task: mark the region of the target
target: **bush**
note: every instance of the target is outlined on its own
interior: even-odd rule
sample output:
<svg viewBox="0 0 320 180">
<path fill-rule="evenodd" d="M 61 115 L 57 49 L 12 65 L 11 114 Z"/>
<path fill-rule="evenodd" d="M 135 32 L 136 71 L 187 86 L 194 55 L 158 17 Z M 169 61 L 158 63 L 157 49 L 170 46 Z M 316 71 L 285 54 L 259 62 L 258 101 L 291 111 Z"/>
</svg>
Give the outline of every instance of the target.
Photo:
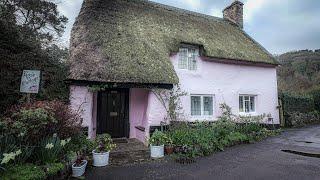
<svg viewBox="0 0 320 180">
<path fill-rule="evenodd" d="M 167 143 L 167 138 L 166 134 L 163 133 L 163 132 L 156 130 L 154 131 L 156 132 L 154 132 L 149 140 L 149 144 L 154 146 L 158 146 L 163 145 Z"/>
<path fill-rule="evenodd" d="M 319 112 L 315 111 L 313 112 L 304 113 L 298 112 L 293 112 L 289 113 L 288 120 L 290 126 L 297 127 L 302 127 L 308 124 L 313 124 L 320 123 L 320 116 Z"/>
<path fill-rule="evenodd" d="M 100 153 L 104 152 L 108 152 L 115 148 L 116 147 L 116 143 L 115 145 L 112 140 L 110 135 L 108 134 L 101 134 L 103 135 L 98 135 L 96 138 L 96 143 L 97 147 L 95 148 L 95 152 Z"/>
<path fill-rule="evenodd" d="M 72 137 L 70 143 L 67 144 L 65 148 L 66 149 L 75 153 L 78 152 L 80 152 L 85 155 L 90 155 L 92 152 L 97 146 L 95 141 L 88 139 L 88 137 L 83 133 L 80 134 Z"/>
<path fill-rule="evenodd" d="M 14 166 L 10 168 L 8 168 L 6 172 L 2 175 L 1 179 L 6 180 L 41 180 L 46 179 L 46 175 L 42 168 L 33 164 L 23 164 L 25 165 Z"/>
<path fill-rule="evenodd" d="M 43 101 L 39 101 L 31 104 L 26 104 L 12 107 L 9 111 L 6 112 L 6 115 L 3 121 L 5 132 L 8 135 L 12 135 L 20 139 L 28 144 L 34 144 L 40 142 L 44 138 L 50 137 L 54 134 L 57 134 L 59 138 L 65 139 L 73 136 L 80 133 L 82 128 L 81 126 L 82 122 L 80 116 L 72 111 L 69 106 L 62 102 L 56 101 L 45 102 Z"/>
<path fill-rule="evenodd" d="M 301 112 L 305 113 L 307 112 L 311 112 L 315 110 L 314 99 L 309 95 L 301 95 L 289 93 L 281 93 L 280 96 L 281 101 L 282 99 L 283 104 L 283 108 L 285 115 L 289 114 L 291 112 Z"/>
<path fill-rule="evenodd" d="M 57 136 L 53 136 L 53 137 L 46 138 L 42 140 L 36 148 L 35 151 L 34 155 L 34 159 L 40 161 L 41 164 L 55 163 L 59 160 L 61 160 L 63 151 L 63 146 L 60 140 Z"/>
<path fill-rule="evenodd" d="M 276 134 L 276 131 L 270 131 L 262 127 L 260 123 L 262 118 L 265 117 L 264 115 L 255 117 L 236 117 L 231 114 L 231 108 L 226 105 L 221 105 L 221 108 L 223 111 L 221 118 L 220 116 L 218 121 L 212 123 L 204 122 L 198 122 L 194 124 L 181 123 L 181 124 L 170 127 L 168 133 L 167 131 L 167 136 L 172 139 L 173 143 L 185 151 L 180 152 L 182 158 L 188 157 L 191 158 L 199 156 L 206 156 L 212 154 L 213 152 L 222 150 L 226 147 L 242 143 L 252 142 L 257 141 L 269 136 Z M 237 121 L 241 120 L 242 124 L 235 124 L 236 119 Z"/>
<path fill-rule="evenodd" d="M 48 176 L 53 176 L 55 175 L 61 171 L 65 168 L 65 165 L 62 163 L 50 163 L 52 164 L 48 164 L 44 167 L 45 169 L 45 171 Z"/>
</svg>

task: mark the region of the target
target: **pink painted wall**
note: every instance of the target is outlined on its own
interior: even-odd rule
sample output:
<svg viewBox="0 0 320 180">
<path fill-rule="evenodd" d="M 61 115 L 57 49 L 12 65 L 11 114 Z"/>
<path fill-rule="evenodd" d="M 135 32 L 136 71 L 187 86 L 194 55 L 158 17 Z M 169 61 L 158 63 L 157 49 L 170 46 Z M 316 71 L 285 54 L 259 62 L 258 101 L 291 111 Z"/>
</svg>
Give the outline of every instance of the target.
<svg viewBox="0 0 320 180">
<path fill-rule="evenodd" d="M 241 65 L 227 64 L 205 61 L 199 57 L 197 60 L 197 70 L 193 71 L 178 69 L 178 62 L 179 54 L 171 56 L 172 62 L 180 80 L 181 88 L 189 94 L 181 99 L 183 105 L 182 118 L 191 121 L 200 120 L 207 120 L 212 121 L 217 119 L 221 114 L 219 107 L 220 103 L 225 103 L 232 107 L 232 111 L 235 115 L 239 115 L 239 95 L 244 94 L 257 95 L 256 101 L 256 112 L 249 115 L 259 115 L 264 113 L 269 114 L 269 112 L 274 119 L 274 123 L 279 124 L 278 102 L 277 79 L 276 68 L 247 66 Z M 190 94 L 194 94 L 213 95 L 213 116 L 208 116 L 192 117 L 190 112 L 191 108 L 191 101 Z M 267 121 L 265 119 L 265 123 L 272 123 Z"/>
<path fill-rule="evenodd" d="M 96 117 L 96 93 L 90 92 L 87 87 L 83 86 L 70 86 L 70 96 L 69 98 L 71 107 L 73 111 L 78 112 L 79 112 L 83 120 L 83 125 L 84 127 L 88 127 L 88 133 L 90 138 L 94 138 L 95 137 Z"/>
<path fill-rule="evenodd" d="M 148 130 L 149 125 L 147 119 L 148 99 L 149 95 L 149 91 L 144 89 L 140 89 L 134 88 L 130 90 L 129 110 L 130 130 L 130 138 L 135 138 L 141 141 L 141 142 L 145 142 Z M 142 131 L 136 128 L 136 126 L 141 126 L 145 128 L 145 132 Z"/>
<path fill-rule="evenodd" d="M 279 124 L 278 102 L 277 81 L 276 69 L 268 67 L 258 67 L 239 65 L 227 64 L 205 61 L 199 57 L 197 60 L 197 71 L 192 71 L 178 69 L 178 55 L 174 55 L 170 57 L 179 78 L 182 90 L 186 91 L 188 95 L 181 98 L 182 108 L 180 120 L 194 121 L 199 120 L 215 121 L 221 114 L 219 107 L 220 103 L 227 103 L 232 109 L 233 114 L 239 115 L 239 94 L 249 94 L 256 95 L 256 112 L 249 115 L 271 114 L 274 119 L 274 123 Z M 165 109 L 153 92 L 143 89 L 134 88 L 130 90 L 129 110 L 130 130 L 130 138 L 135 138 L 146 143 L 149 135 L 149 126 L 159 126 L 162 121 L 165 121 L 167 114 Z M 87 87 L 79 86 L 70 86 L 70 103 L 74 111 L 80 109 L 83 120 L 83 125 L 89 128 L 89 137 L 94 139 L 96 131 L 97 98 L 96 94 L 89 91 Z M 191 94 L 202 95 L 213 95 L 213 116 L 208 116 L 192 117 L 190 112 L 191 108 Z M 134 127 L 141 126 L 145 128 L 145 133 Z M 265 123 L 271 123 L 266 120 Z"/>
</svg>

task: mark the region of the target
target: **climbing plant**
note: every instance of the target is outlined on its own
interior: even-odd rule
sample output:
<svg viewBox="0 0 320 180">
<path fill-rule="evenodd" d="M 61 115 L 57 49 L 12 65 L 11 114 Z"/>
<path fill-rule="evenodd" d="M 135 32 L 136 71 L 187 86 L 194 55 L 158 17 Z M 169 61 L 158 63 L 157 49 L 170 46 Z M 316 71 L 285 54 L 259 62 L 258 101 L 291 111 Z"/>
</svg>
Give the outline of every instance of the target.
<svg viewBox="0 0 320 180">
<path fill-rule="evenodd" d="M 170 90 L 162 89 L 151 89 L 151 91 L 152 91 L 163 106 L 165 109 L 167 113 L 167 116 L 168 120 L 173 121 L 177 120 L 177 118 L 180 111 L 181 113 L 182 107 L 180 99 L 180 98 L 187 95 L 187 93 L 181 89 L 180 84 L 176 84 L 175 87 Z"/>
</svg>

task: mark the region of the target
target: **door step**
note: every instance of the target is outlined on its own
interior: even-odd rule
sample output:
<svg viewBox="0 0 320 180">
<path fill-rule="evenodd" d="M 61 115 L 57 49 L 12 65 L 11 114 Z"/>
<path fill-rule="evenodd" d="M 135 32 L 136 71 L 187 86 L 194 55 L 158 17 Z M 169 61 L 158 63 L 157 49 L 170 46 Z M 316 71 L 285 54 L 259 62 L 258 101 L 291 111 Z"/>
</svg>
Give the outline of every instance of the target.
<svg viewBox="0 0 320 180">
<path fill-rule="evenodd" d="M 117 144 L 118 143 L 128 143 L 128 139 L 126 138 L 113 138 L 113 140 L 112 138 L 113 142 Z"/>
<path fill-rule="evenodd" d="M 118 143 L 114 141 L 117 145 L 116 149 L 110 152 L 110 165 L 115 166 L 120 166 L 134 164 L 146 162 L 151 161 L 149 148 L 147 147 L 141 142 L 135 139 L 127 139 L 127 143 Z"/>
</svg>

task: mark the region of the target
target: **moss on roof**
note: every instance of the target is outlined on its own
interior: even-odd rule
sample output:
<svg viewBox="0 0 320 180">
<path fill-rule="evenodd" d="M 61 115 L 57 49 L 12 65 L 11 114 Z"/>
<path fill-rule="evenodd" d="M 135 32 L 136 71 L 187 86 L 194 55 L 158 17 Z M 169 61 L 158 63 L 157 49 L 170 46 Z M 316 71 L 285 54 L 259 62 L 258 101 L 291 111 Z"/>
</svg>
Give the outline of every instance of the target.
<svg viewBox="0 0 320 180">
<path fill-rule="evenodd" d="M 114 0 L 110 1 L 100 0 L 85 0 L 79 15 L 72 30 L 70 50 L 71 54 L 70 63 L 70 79 L 107 82 L 163 83 L 173 84 L 178 82 L 178 78 L 170 61 L 169 54 L 173 52 L 177 52 L 181 43 L 199 44 L 203 45 L 205 56 L 259 62 L 271 64 L 277 64 L 274 58 L 263 48 L 238 27 L 223 19 L 196 13 L 143 0 Z"/>
</svg>

